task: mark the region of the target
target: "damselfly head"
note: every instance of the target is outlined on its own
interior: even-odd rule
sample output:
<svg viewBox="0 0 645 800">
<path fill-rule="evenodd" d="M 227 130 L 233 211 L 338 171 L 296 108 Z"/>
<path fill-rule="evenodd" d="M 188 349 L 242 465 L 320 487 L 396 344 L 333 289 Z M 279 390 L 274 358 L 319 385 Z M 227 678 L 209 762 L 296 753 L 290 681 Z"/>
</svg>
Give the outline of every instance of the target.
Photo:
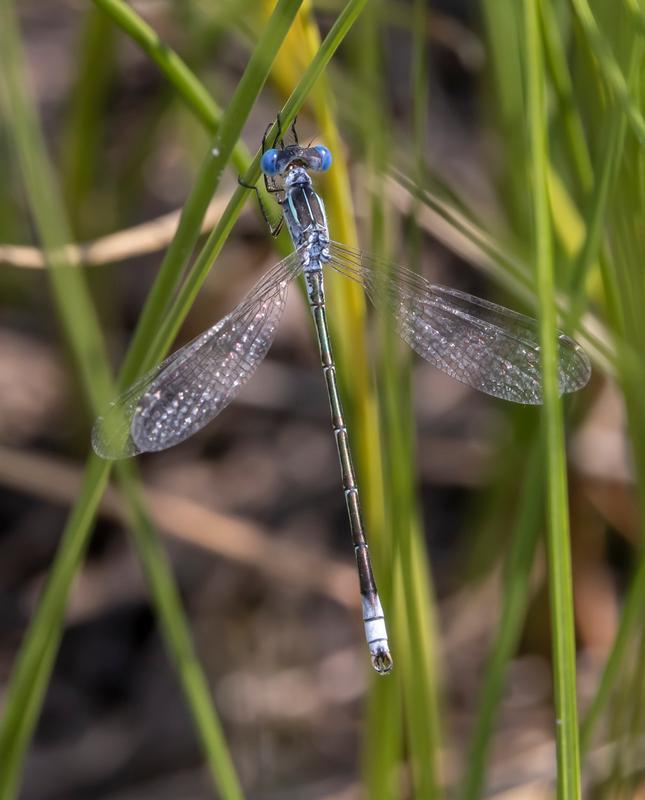
<svg viewBox="0 0 645 800">
<path fill-rule="evenodd" d="M 263 153 L 260 164 L 263 174 L 273 177 L 286 174 L 293 167 L 298 166 L 311 171 L 321 172 L 328 170 L 331 165 L 332 159 L 330 150 L 322 145 L 304 148 L 296 144 L 278 148 L 271 148 Z"/>
</svg>

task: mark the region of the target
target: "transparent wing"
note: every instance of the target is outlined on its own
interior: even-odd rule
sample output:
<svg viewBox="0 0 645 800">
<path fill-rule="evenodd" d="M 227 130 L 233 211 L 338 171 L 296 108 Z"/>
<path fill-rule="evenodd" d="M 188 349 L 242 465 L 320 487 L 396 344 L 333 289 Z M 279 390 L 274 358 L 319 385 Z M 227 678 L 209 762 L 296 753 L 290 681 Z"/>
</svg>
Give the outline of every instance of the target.
<svg viewBox="0 0 645 800">
<path fill-rule="evenodd" d="M 289 282 L 301 271 L 300 254 L 296 251 L 267 272 L 232 312 L 142 377 L 113 402 L 105 415 L 97 419 L 92 432 L 92 447 L 101 458 L 114 459 L 129 457 L 141 452 L 163 450 L 185 440 L 203 427 L 228 405 L 251 376 L 270 348 L 285 304 Z"/>
<path fill-rule="evenodd" d="M 376 307 L 388 309 L 396 319 L 401 337 L 422 357 L 447 374 L 480 391 L 503 399 L 525 404 L 541 404 L 543 399 L 540 360 L 539 334 L 536 320 L 487 301 L 459 291 L 430 283 L 410 270 L 372 258 L 333 241 L 330 245 L 331 266 L 344 275 L 361 283 Z M 560 393 L 576 391 L 588 382 L 591 372 L 591 365 L 585 352 L 574 340 L 563 333 L 558 333 Z"/>
</svg>

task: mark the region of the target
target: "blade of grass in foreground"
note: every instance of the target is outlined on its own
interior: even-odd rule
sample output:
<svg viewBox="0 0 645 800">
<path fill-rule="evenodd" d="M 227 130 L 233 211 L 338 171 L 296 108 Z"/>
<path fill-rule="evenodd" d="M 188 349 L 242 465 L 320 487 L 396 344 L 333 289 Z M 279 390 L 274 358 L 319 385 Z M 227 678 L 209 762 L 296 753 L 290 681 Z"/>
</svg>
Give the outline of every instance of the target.
<svg viewBox="0 0 645 800">
<path fill-rule="evenodd" d="M 441 797 L 444 780 L 441 762 L 443 735 L 441 720 L 440 679 L 440 641 L 436 602 L 429 555 L 426 545 L 414 471 L 415 457 L 414 413 L 412 399 L 412 354 L 405 349 L 400 374 L 389 374 L 390 400 L 389 409 L 390 429 L 394 434 L 392 454 L 396 454 L 393 480 L 400 476 L 401 485 L 397 495 L 402 499 L 407 523 L 397 541 L 400 570 L 406 598 L 405 610 L 409 641 L 405 650 L 407 675 L 408 713 L 411 745 L 410 753 L 413 769 L 423 776 L 423 783 L 419 780 L 417 793 L 428 796 Z M 422 183 L 426 175 L 427 119 L 429 111 L 429 58 L 427 36 L 429 16 L 426 0 L 414 0 L 412 37 L 411 88 L 413 103 L 413 136 L 416 173 Z M 419 198 L 415 196 L 409 226 L 409 263 L 412 270 L 420 271 L 423 236 L 417 216 L 421 206 Z M 391 327 L 389 332 L 392 361 L 396 360 L 398 338 Z"/>
<path fill-rule="evenodd" d="M 543 423 L 548 514 L 547 535 L 548 580 L 550 594 L 555 706 L 555 727 L 557 762 L 557 788 L 559 800 L 577 800 L 581 796 L 576 689 L 576 669 L 566 467 L 562 408 L 558 388 L 557 367 L 556 324 L 551 223 L 547 191 L 548 169 L 548 150 L 545 108 L 543 59 L 539 32 L 538 9 L 539 0 L 524 0 L 524 21 L 527 85 L 527 113 L 529 128 L 529 155 L 531 167 L 535 257 L 540 316 L 539 322 L 544 394 Z"/>
<path fill-rule="evenodd" d="M 390 449 L 403 421 L 391 417 L 392 406 L 397 402 L 397 363 L 387 320 L 379 315 L 378 322 L 379 358 L 377 363 L 379 428 L 376 432 L 383 452 L 380 478 L 383 488 L 385 529 L 390 533 L 378 546 L 379 562 L 383 565 L 380 589 L 390 624 L 396 671 L 391 678 L 397 682 L 397 691 L 380 681 L 374 681 L 368 704 L 368 719 L 374 718 L 378 710 L 384 711 L 386 718 L 398 714 L 401 720 L 389 731 L 379 724 L 366 730 L 363 746 L 363 774 L 368 794 L 376 800 L 390 800 L 400 795 L 400 765 L 405 757 L 403 736 L 409 734 L 411 793 L 426 796 L 421 788 L 429 789 L 428 798 L 434 796 L 433 775 L 434 760 L 431 746 L 420 770 L 416 757 L 420 742 L 415 733 L 414 712 L 410 707 L 410 698 L 416 688 L 411 678 L 411 651 L 412 634 L 406 614 L 406 595 L 397 538 L 410 536 L 410 502 L 414 495 L 409 489 L 410 466 L 406 443 L 397 441 L 396 452 Z M 384 66 L 380 42 L 383 2 L 372 3 L 369 19 L 357 34 L 355 51 L 357 62 L 356 80 L 363 93 L 359 148 L 363 152 L 373 176 L 373 190 L 369 192 L 369 251 L 386 255 L 387 247 L 386 212 L 380 187 L 383 182 L 382 167 L 386 158 L 389 130 L 386 105 L 382 100 L 383 85 L 380 79 Z M 404 418 L 408 408 L 401 407 L 399 411 Z M 422 716 L 425 712 L 424 704 L 418 703 Z M 380 756 L 381 750 L 388 760 Z"/>
<path fill-rule="evenodd" d="M 56 650 L 62 626 L 66 599 L 72 579 L 82 559 L 89 533 L 109 472 L 109 465 L 92 456 L 87 467 L 82 491 L 69 519 L 62 544 L 54 564 L 43 600 L 29 630 L 12 677 L 12 685 L 21 687 L 22 692 L 12 691 L 9 704 L 17 713 L 18 719 L 27 719 L 26 710 L 33 706 L 31 689 L 43 682 L 42 670 L 48 671 L 53 661 L 52 650 Z M 366 0 L 355 0 L 347 5 L 328 34 L 310 67 L 303 76 L 285 109 L 293 117 L 362 9 Z M 217 233 L 210 241 L 211 252 L 218 252 L 242 205 L 244 194 L 241 190 L 230 204 Z M 190 223 L 195 224 L 195 240 L 201 221 L 201 216 L 194 214 L 187 219 L 182 246 L 175 249 L 175 261 L 187 252 L 186 242 L 190 237 Z M 247 176 L 256 180 L 259 174 L 257 155 L 253 166 Z M 175 303 L 175 319 L 179 319 L 189 309 Z M 5 719 L 0 735 L 13 741 Z M 204 269 L 195 281 L 203 280 L 208 270 L 208 264 L 203 264 Z M 147 326 L 147 337 L 151 339 L 154 327 Z M 168 286 L 168 297 L 174 287 Z"/>
<path fill-rule="evenodd" d="M 413 796 L 431 799 L 439 796 L 438 778 L 439 718 L 435 660 L 436 648 L 434 618 L 431 612 L 433 591 L 429 580 L 428 559 L 423 546 L 415 492 L 413 435 L 411 425 L 410 353 L 399 356 L 399 340 L 389 318 L 381 316 L 379 320 L 379 394 L 380 430 L 384 453 L 383 478 L 388 527 L 392 541 L 388 548 L 390 568 L 388 593 L 396 629 L 394 639 L 398 655 L 397 677 L 403 701 L 403 719 Z M 375 253 L 387 254 L 387 221 L 390 217 L 385 206 L 384 177 L 392 144 L 388 138 L 388 108 L 380 99 L 386 95 L 378 77 L 383 74 L 381 27 L 382 4 L 374 5 L 360 41 L 359 81 L 365 92 L 363 108 L 362 144 L 373 179 L 370 184 L 371 235 L 369 249 Z M 377 730 L 372 736 L 384 735 Z"/>
</svg>

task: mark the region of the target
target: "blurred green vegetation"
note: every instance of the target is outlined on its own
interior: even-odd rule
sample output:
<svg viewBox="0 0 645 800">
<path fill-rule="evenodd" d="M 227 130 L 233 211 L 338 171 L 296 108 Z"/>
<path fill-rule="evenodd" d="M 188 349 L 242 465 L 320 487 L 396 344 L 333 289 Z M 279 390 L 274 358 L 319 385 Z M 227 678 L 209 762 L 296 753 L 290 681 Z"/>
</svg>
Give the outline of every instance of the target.
<svg viewBox="0 0 645 800">
<path fill-rule="evenodd" d="M 44 252 L 52 307 L 86 405 L 86 430 L 107 399 L 165 356 L 227 240 L 250 193 L 237 186 L 207 238 L 200 239 L 202 221 L 228 167 L 252 183 L 259 179 L 259 154 L 250 155 L 241 137 L 247 125 L 278 105 L 285 128 L 300 113 L 334 152 L 334 169 L 321 183 L 333 237 L 423 269 L 426 249 L 439 236 L 477 269 L 475 280 L 504 303 L 539 315 L 544 356 L 545 404 L 540 420 L 532 409 L 503 408 L 508 434 L 496 441 L 493 473 L 468 510 L 469 537 L 454 581 L 473 588 L 495 579 L 501 597 L 467 738 L 459 735 L 450 698 L 424 521 L 434 514 L 419 495 L 410 355 L 402 351 L 387 320 L 376 320 L 375 353 L 369 345 L 370 322 L 359 286 L 330 275 L 329 316 L 377 573 L 394 646 L 395 668 L 390 679 L 371 679 L 362 732 L 365 797 L 430 799 L 453 791 L 465 800 L 482 797 L 509 667 L 530 624 L 539 559 L 546 553 L 546 580 L 553 682 L 552 730 L 558 759 L 549 781 L 557 796 L 634 797 L 644 772 L 636 754 L 645 734 L 645 626 L 645 560 L 642 540 L 645 523 L 645 335 L 641 319 L 645 301 L 644 12 L 639 0 L 480 0 L 453 18 L 425 1 L 243 2 L 162 4 L 163 33 L 121 0 L 102 0 L 74 9 L 78 38 L 65 112 L 52 124 L 36 103 L 28 82 L 29 25 L 19 15 L 38 15 L 37 5 L 0 0 L 1 143 L 8 178 L 0 188 L 0 236 L 3 243 L 37 244 Z M 595 508 L 605 536 L 627 535 L 595 500 L 600 477 L 578 460 L 569 486 L 565 435 L 587 425 L 599 396 L 614 381 L 622 392 L 633 479 L 623 490 L 634 502 L 637 531 L 614 638 L 593 691 L 578 714 L 576 636 L 585 613 L 576 594 L 576 553 L 585 547 L 585 525 L 576 516 L 582 502 Z M 48 580 L 14 663 L 4 698 L 0 735 L 0 800 L 18 796 L 25 755 L 32 739 L 62 635 L 69 589 L 82 563 L 111 467 L 91 454 Z M 130 463 L 116 465 L 115 476 L 129 509 L 131 533 L 150 587 L 159 622 L 218 793 L 229 799 L 245 794 L 226 742 L 166 555 L 142 498 L 138 470 Z M 132 303 L 119 286 L 124 264 L 96 271 L 68 246 L 132 226 L 139 207 L 153 207 L 144 179 L 177 139 L 190 143 L 180 223 L 142 302 L 118 379 L 113 382 L 106 341 L 122 331 Z M 432 155 L 442 105 L 436 102 L 440 49 L 459 61 L 470 82 L 465 116 L 485 192 L 472 191 Z M 159 72 L 158 86 L 142 92 L 141 107 L 130 113 L 127 150 L 119 145 L 112 94 L 124 46 L 140 48 Z M 555 324 L 580 340 L 593 358 L 595 375 L 588 390 L 563 402 L 556 394 Z M 0 268 L 0 284 L 7 307 L 46 308 L 40 273 L 12 268 L 9 255 Z M 230 66 L 217 57 L 219 45 L 233 42 L 247 64 L 232 83 Z M 605 770 L 589 769 L 588 755 L 600 744 L 612 745 Z M 89 435 L 69 449 L 78 458 L 86 449 Z"/>
</svg>

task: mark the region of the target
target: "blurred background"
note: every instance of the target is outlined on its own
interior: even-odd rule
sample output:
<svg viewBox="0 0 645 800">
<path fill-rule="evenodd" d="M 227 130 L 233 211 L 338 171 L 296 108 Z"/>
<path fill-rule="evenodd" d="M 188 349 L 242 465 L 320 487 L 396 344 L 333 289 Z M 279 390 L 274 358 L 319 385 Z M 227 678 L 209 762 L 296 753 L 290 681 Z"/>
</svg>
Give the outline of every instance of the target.
<svg viewBox="0 0 645 800">
<path fill-rule="evenodd" d="M 108 479 L 108 467 L 88 457 L 90 428 L 124 359 L 146 302 L 154 311 L 138 345 L 143 353 L 232 197 L 263 135 L 342 12 L 359 3 L 304 2 L 258 96 L 231 103 L 252 55 L 261 53 L 273 4 L 250 0 L 137 0 L 133 3 L 23 0 L 4 4 L 0 26 L 0 164 L 0 799 L 51 800 L 240 797 L 263 799 L 554 797 L 556 769 L 548 572 L 545 551 L 545 461 L 540 446 L 541 411 L 484 397 L 409 355 L 385 321 L 365 310 L 359 289 L 330 280 L 329 311 L 375 567 L 389 621 L 396 669 L 387 680 L 372 675 L 363 635 L 351 543 L 317 348 L 300 285 L 294 284 L 270 355 L 234 403 L 202 432 L 168 452 L 141 457 Z M 595 368 L 588 388 L 564 401 L 578 702 L 581 724 L 583 794 L 590 798 L 645 798 L 645 564 L 642 551 L 645 498 L 644 338 L 642 329 L 645 166 L 643 159 L 643 9 L 637 0 L 541 0 L 536 13 L 549 135 L 547 172 L 559 323 L 585 346 Z M 507 0 L 425 2 L 372 0 L 355 20 L 298 114 L 298 133 L 333 148 L 334 165 L 317 184 L 327 204 L 332 237 L 416 268 L 429 278 L 536 315 L 532 238 L 532 176 L 527 130 L 526 29 L 522 4 Z M 251 192 L 237 219 L 217 240 L 222 249 L 195 299 L 185 304 L 173 350 L 224 316 L 289 245 L 271 240 Z M 202 237 L 179 256 L 168 249 L 183 205 L 199 184 L 221 115 L 242 137 L 205 213 Z M 156 296 L 152 288 L 166 253 L 184 270 Z M 188 205 L 185 220 L 199 227 L 201 216 Z"/>
</svg>

